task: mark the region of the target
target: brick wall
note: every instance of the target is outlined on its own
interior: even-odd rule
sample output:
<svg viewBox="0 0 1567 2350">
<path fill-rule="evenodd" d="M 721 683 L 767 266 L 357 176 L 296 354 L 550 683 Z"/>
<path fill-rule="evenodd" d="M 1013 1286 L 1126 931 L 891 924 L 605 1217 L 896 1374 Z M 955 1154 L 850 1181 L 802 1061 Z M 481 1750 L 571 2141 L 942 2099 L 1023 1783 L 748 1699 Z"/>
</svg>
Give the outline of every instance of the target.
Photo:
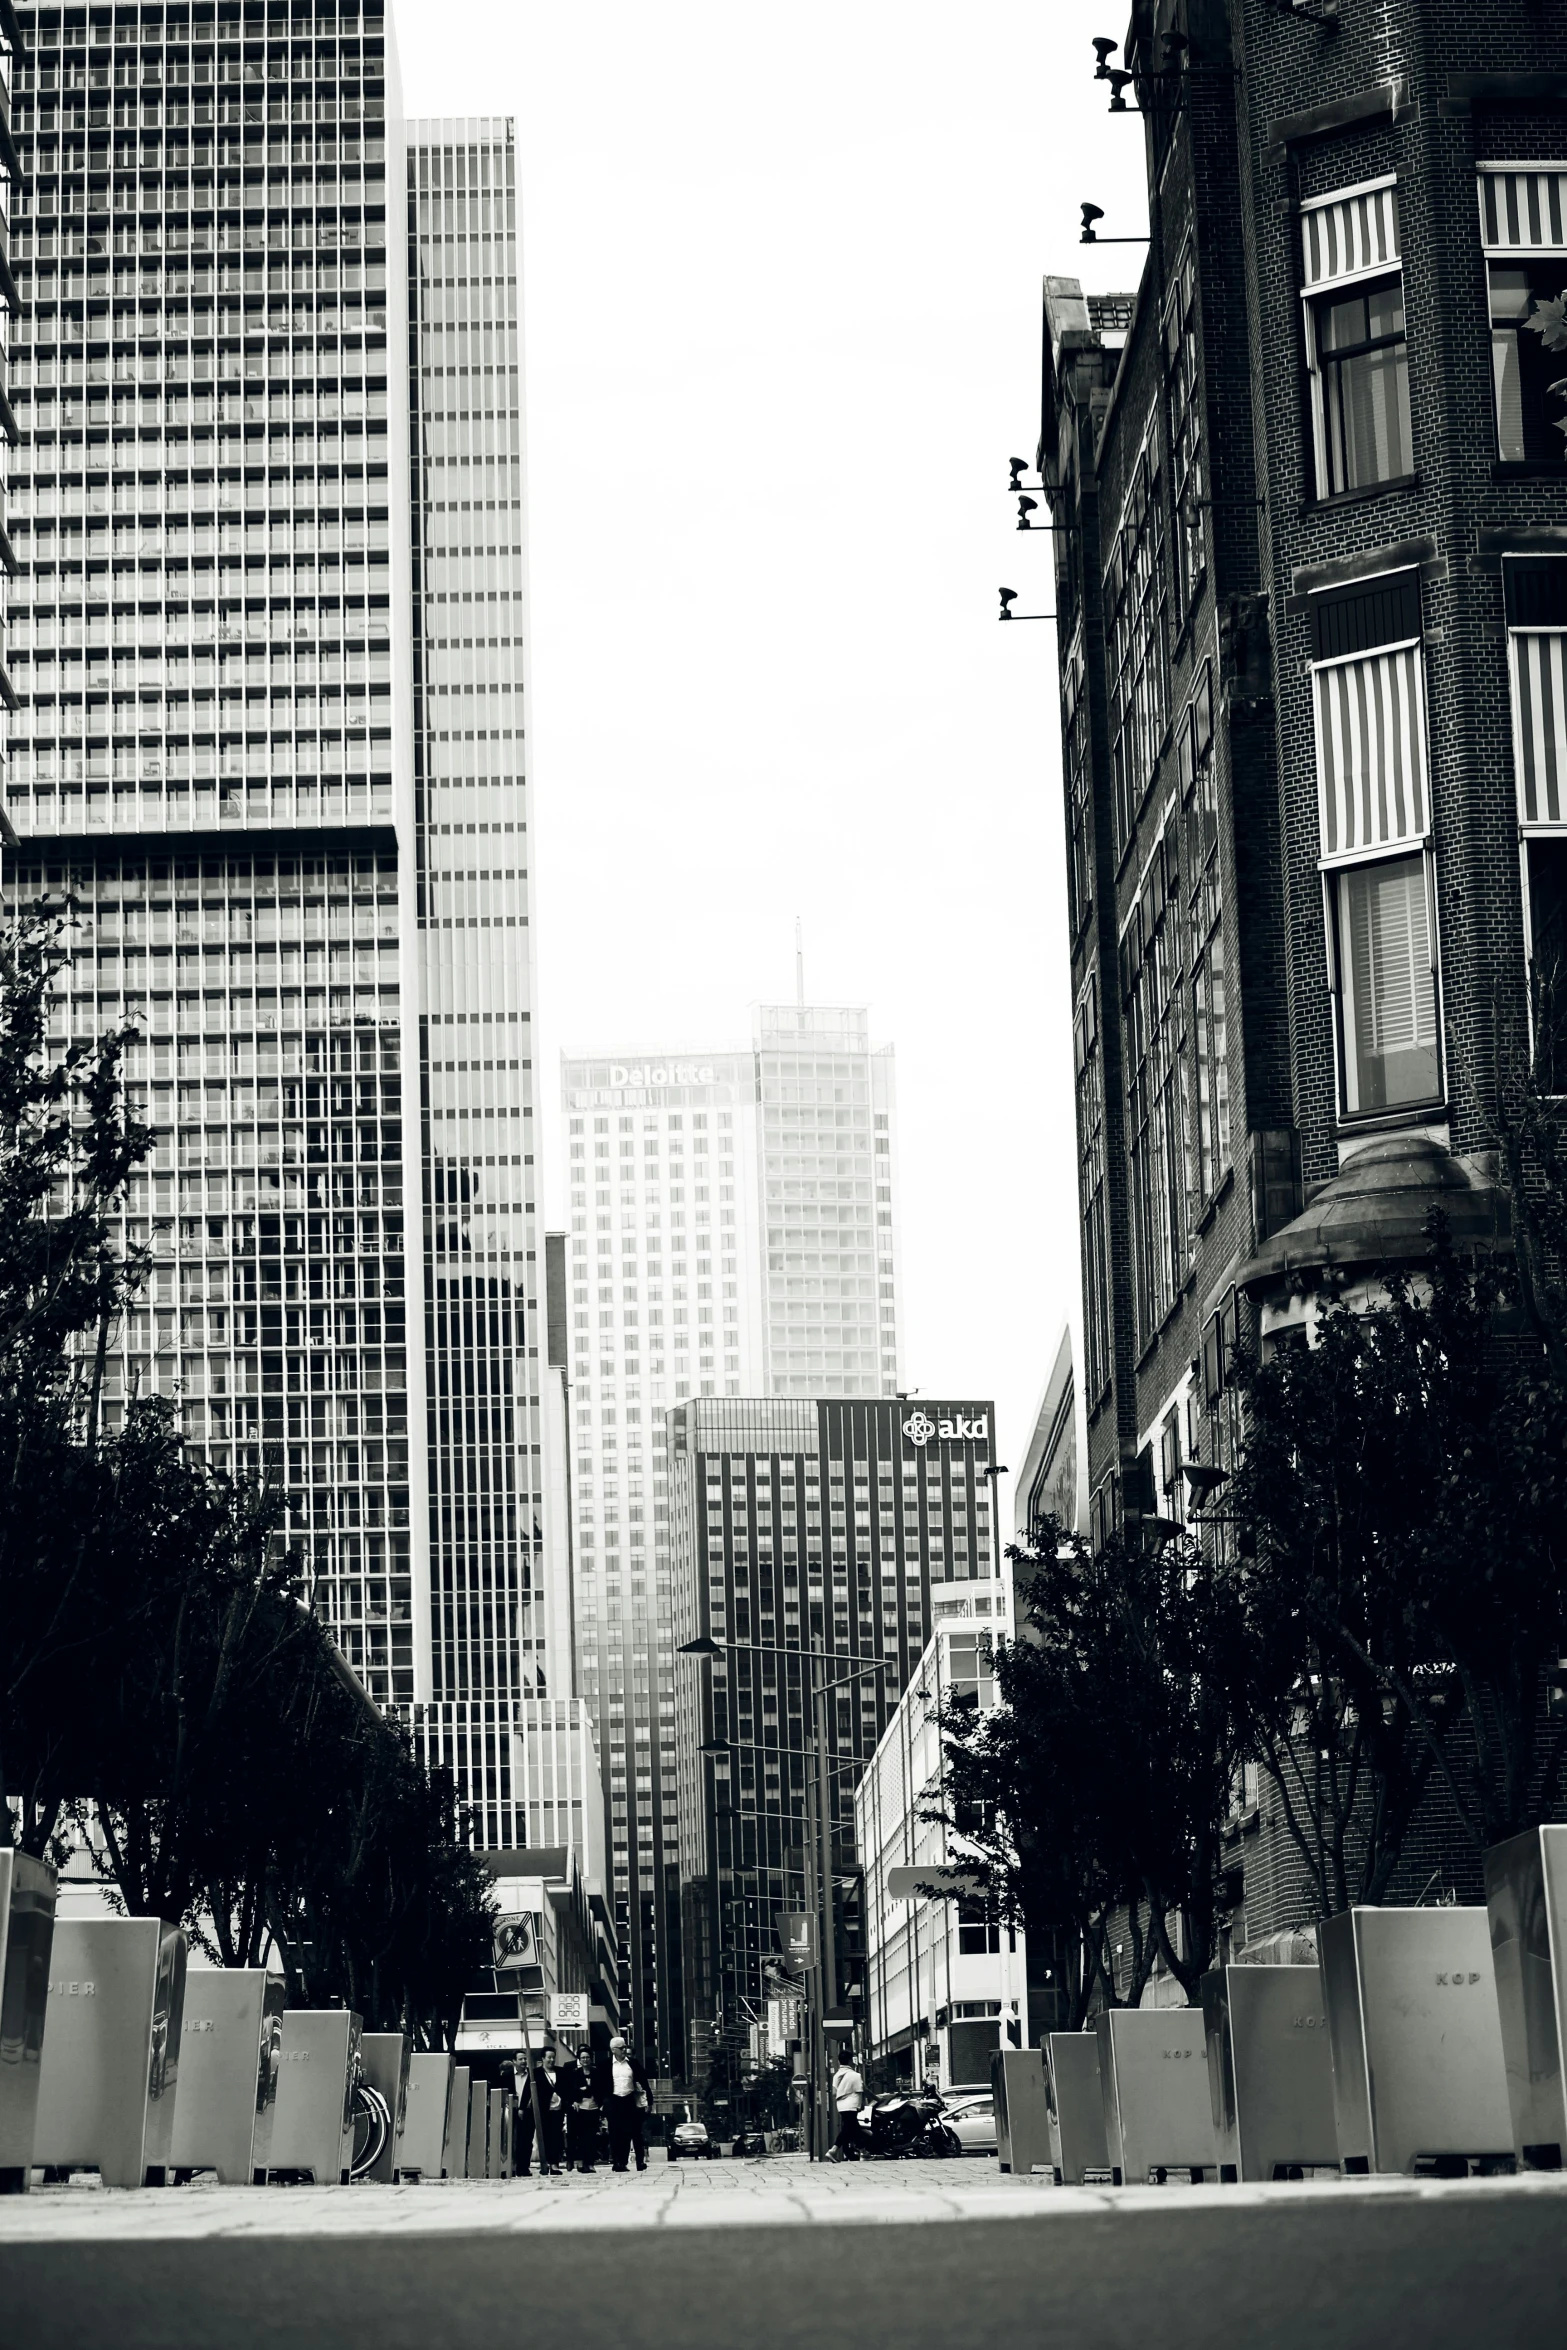
<svg viewBox="0 0 1567 2350">
<path fill-rule="evenodd" d="M 1136 1456 L 1175 1398 L 1183 1403 L 1183 1442 L 1207 1442 L 1201 1414 L 1184 1411 L 1206 1324 L 1260 1237 L 1247 1165 L 1249 1137 L 1272 1136 L 1270 1166 L 1298 1169 L 1297 1205 L 1339 1171 L 1342 1152 L 1378 1129 L 1342 1121 L 1323 897 L 1311 671 L 1311 594 L 1354 575 L 1414 564 L 1420 581 L 1445 1100 L 1401 1122 L 1444 1133 L 1455 1153 L 1491 1146 L 1499 1058 L 1526 1029 L 1524 941 L 1500 548 L 1557 532 L 1567 554 L 1567 472 L 1499 466 L 1475 166 L 1488 161 L 1567 163 L 1567 10 L 1513 0 L 1479 10 L 1446 0 L 1345 7 L 1332 30 L 1282 12 L 1268 0 L 1184 0 L 1187 71 L 1127 91 L 1144 100 L 1152 236 L 1124 352 L 1048 332 L 1042 449 L 1056 517 L 1081 535 L 1056 540 L 1063 662 L 1079 629 L 1092 685 L 1094 904 L 1070 955 L 1073 998 L 1097 967 L 1108 1123 L 1115 1332 L 1111 1391 L 1088 1401 L 1088 1490 L 1103 1497 L 1113 1481 L 1122 1513 L 1181 1506 L 1139 1480 Z M 1151 422 L 1163 443 L 1166 559 L 1174 542 L 1161 309 L 1187 237 L 1195 249 L 1206 492 L 1206 572 L 1190 615 L 1165 643 L 1170 718 L 1179 715 L 1203 658 L 1214 660 L 1223 898 L 1230 971 L 1228 1058 L 1234 1177 L 1195 1232 L 1186 1282 L 1159 1330 L 1139 1336 L 1133 1298 L 1127 1120 L 1116 951 L 1171 788 L 1176 746 L 1173 726 L 1125 855 L 1116 852 L 1105 650 L 1112 620 L 1102 583 L 1124 497 Z M 1413 446 L 1412 477 L 1365 494 L 1316 495 L 1303 315 L 1300 204 L 1388 174 L 1397 176 Z M 1161 57 L 1148 0 L 1137 0 L 1120 63 L 1153 69 Z M 1433 1812 L 1404 1873 L 1431 1873 L 1452 1840 Z M 1279 1862 L 1275 1923 L 1292 1923 L 1289 1866 Z M 1085 34 L 1081 102 L 1097 99 Z"/>
</svg>

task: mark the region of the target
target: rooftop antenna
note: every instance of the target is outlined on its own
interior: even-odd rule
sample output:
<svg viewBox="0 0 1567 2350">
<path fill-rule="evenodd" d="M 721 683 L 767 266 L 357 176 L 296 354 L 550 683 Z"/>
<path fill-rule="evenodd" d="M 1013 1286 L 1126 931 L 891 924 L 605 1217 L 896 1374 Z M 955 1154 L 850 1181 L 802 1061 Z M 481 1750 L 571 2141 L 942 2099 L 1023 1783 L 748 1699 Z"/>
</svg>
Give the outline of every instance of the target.
<svg viewBox="0 0 1567 2350">
<path fill-rule="evenodd" d="M 805 997 L 802 928 L 801 918 L 797 916 L 796 925 L 796 984 L 797 1010 L 802 1030 L 804 1025 Z"/>
</svg>

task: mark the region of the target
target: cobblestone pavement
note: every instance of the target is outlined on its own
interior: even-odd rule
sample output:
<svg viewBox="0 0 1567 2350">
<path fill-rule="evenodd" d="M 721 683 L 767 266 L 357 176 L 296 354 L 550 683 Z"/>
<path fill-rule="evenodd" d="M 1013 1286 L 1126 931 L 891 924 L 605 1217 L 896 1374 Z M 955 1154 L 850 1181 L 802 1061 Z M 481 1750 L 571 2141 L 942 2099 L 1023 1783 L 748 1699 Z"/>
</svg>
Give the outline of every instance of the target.
<svg viewBox="0 0 1567 2350">
<path fill-rule="evenodd" d="M 1128 2214 L 1327 2205 L 1555 2200 L 1567 2230 L 1567 2174 L 1456 2182 L 1392 2179 L 1307 2182 L 1277 2186 L 1055 2187 L 1049 2180 L 1003 2174 L 993 2160 L 811 2165 L 801 2156 L 672 2164 L 655 2157 L 646 2172 L 495 2181 L 457 2181 L 389 2187 L 241 2189 L 198 2183 L 182 2188 L 116 2191 L 85 2185 L 51 2187 L 0 2200 L 0 2243 L 180 2241 L 219 2237 L 377 2237 L 391 2235 L 489 2235 L 829 2225 L 913 2225 L 1006 2219 L 1048 2221 L 1116 2211 Z"/>
</svg>

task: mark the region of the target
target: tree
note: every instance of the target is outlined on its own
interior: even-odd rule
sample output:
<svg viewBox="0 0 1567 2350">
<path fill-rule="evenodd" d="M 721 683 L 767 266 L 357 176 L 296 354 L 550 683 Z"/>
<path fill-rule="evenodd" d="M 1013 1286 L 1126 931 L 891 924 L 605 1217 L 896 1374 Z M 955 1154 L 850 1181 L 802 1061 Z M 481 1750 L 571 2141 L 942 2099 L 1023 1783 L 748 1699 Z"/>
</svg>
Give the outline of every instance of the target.
<svg viewBox="0 0 1567 2350">
<path fill-rule="evenodd" d="M 96 1690 L 78 1739 L 78 1783 L 91 1808 L 127 1909 L 189 1922 L 201 1901 L 217 1853 L 226 1848 L 251 1800 L 248 1773 L 271 1777 L 263 1757 L 280 1747 L 279 1730 L 266 1704 L 277 1661 L 323 1637 L 299 1602 L 298 1564 L 280 1546 L 281 1495 L 231 1481 L 184 1447 L 170 1403 L 153 1397 L 133 1406 L 121 1433 L 100 1443 L 97 1460 L 104 1497 L 96 1577 L 107 1605 L 134 1626 Z"/>
<path fill-rule="evenodd" d="M 1389 1268 L 1371 1301 L 1328 1300 L 1309 1344 L 1285 1350 L 1247 1375 L 1248 1432 L 1244 1458 L 1222 1505 L 1242 1534 L 1223 1669 L 1237 1713 L 1267 1770 L 1324 1914 L 1386 1897 L 1413 1821 L 1435 1783 L 1443 1784 L 1476 1853 L 1551 1811 L 1558 1799 L 1564 1734 L 1545 1706 L 1567 1608 L 1567 1398 L 1538 1339 L 1519 1335 L 1517 1274 L 1504 1264 L 1460 1265 L 1437 1228 L 1428 1272 Z"/>
<path fill-rule="evenodd" d="M 303 1599 L 296 1563 L 281 1548 L 281 1497 L 226 1479 L 186 1448 L 171 1404 L 143 1397 L 109 1430 L 98 1409 L 112 1328 L 144 1277 L 141 1258 L 117 1251 L 113 1210 L 150 1137 L 126 1111 L 119 1069 L 129 1031 L 55 1050 L 47 1038 L 47 1005 L 68 910 L 28 912 L 0 930 L 0 1791 L 0 1837 L 46 1855 L 70 1816 L 91 1827 L 91 1848 L 126 1909 L 184 1921 L 221 1964 L 256 1964 L 275 1946 L 296 1999 L 345 1999 L 373 2025 L 403 2025 L 424 2038 L 453 2038 L 464 1992 L 490 1956 L 493 1899 L 482 1863 L 465 1847 L 449 1783 L 421 1766 L 404 1731 L 378 1714 Z"/>
<path fill-rule="evenodd" d="M 1033 1551 L 1008 1554 L 1030 1577 L 1025 1589 L 1028 1636 L 999 1648 L 994 1662 L 999 1704 L 987 1715 L 950 1702 L 943 1717 L 947 1776 L 938 1815 L 976 1858 L 982 1886 L 1006 1920 L 1036 1934 L 1068 1927 L 1082 1956 L 1069 1992 L 1075 2027 L 1098 1992 L 1109 2005 L 1121 1998 L 1111 1945 L 1112 1917 L 1123 1912 L 1130 1953 L 1126 1998 L 1135 2005 L 1160 1959 L 1193 1999 L 1214 1951 L 1220 1890 L 1220 1835 L 1241 1753 L 1226 1691 L 1211 1671 L 1211 1657 L 1228 1640 L 1229 1590 L 1193 1543 L 1178 1538 L 1157 1549 L 1118 1539 L 1096 1556 L 1052 1524 Z"/>
<path fill-rule="evenodd" d="M 111 1211 L 151 1138 L 126 1110 L 120 1072 L 128 1030 L 53 1051 L 47 1037 L 48 1001 L 70 910 L 25 912 L 0 929 L 0 1624 L 0 1835 L 39 1855 L 47 1849 L 73 1785 L 72 1741 L 81 1697 L 100 1683 L 106 1658 L 128 1634 L 141 1597 L 125 1593 L 128 1617 L 107 1604 L 98 1573 L 104 1490 L 95 1449 L 102 1366 L 110 1325 L 141 1283 L 141 1260 L 117 1253 Z M 89 1349 L 86 1369 L 72 1347 L 85 1340 Z"/>
</svg>

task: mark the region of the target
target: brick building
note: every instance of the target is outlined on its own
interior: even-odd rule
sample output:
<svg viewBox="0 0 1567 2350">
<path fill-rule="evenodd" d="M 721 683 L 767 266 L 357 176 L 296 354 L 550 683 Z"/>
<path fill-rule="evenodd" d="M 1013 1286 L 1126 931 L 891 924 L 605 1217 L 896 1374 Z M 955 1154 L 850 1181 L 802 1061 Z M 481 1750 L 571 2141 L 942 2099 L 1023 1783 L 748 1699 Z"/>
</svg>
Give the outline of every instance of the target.
<svg viewBox="0 0 1567 2350">
<path fill-rule="evenodd" d="M 1188 1463 L 1227 1463 L 1235 1436 L 1225 1362 L 1242 1335 L 1266 1346 L 1309 1318 L 1317 1273 L 1419 1253 L 1432 1204 L 1475 1247 L 1506 1233 L 1492 1155 L 1498 1085 L 1510 1065 L 1559 1050 L 1548 999 L 1567 891 L 1567 417 L 1539 307 L 1567 289 L 1567 16 L 1523 0 L 1477 12 L 1413 0 L 1294 13 L 1270 0 L 1139 0 L 1106 91 L 1112 111 L 1142 109 L 1151 237 L 1135 299 L 1085 298 L 1072 278 L 1047 278 L 1041 467 L 1055 533 L 1084 1288 L 1082 1361 L 1090 1527 L 1189 1511 Z"/>
<path fill-rule="evenodd" d="M 1047 279 L 1042 466 L 1055 522 L 1085 1295 L 1083 1357 L 1091 1521 L 1184 1512 L 1184 1462 L 1226 1458 L 1225 1353 L 1254 1315 L 1262 1342 L 1307 1316 L 1313 1270 L 1417 1246 L 1432 1201 L 1476 1241 L 1503 1227 L 1490 1161 L 1498 1074 L 1512 1052 L 1549 1050 L 1549 1021 L 1531 1038 L 1531 984 L 1549 965 L 1567 879 L 1567 408 L 1551 386 L 1562 365 L 1529 323 L 1567 284 L 1567 24 L 1520 0 L 1484 14 L 1406 4 L 1317 22 L 1253 0 L 1137 7 L 1111 98 L 1141 105 L 1149 165 L 1150 251 L 1134 301 L 1085 299 L 1072 279 Z"/>
</svg>

